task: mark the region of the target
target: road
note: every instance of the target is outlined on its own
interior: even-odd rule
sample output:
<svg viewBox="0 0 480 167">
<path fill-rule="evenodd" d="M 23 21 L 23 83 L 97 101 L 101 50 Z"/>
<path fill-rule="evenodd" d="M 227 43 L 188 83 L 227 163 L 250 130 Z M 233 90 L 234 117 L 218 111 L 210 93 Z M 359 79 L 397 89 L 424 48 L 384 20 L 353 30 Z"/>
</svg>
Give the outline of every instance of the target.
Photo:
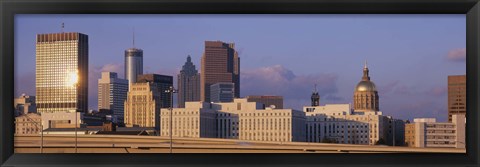
<svg viewBox="0 0 480 167">
<path fill-rule="evenodd" d="M 232 139 L 200 138 L 187 138 L 173 137 L 173 152 L 176 153 L 409 153 L 413 152 L 424 153 L 466 153 L 465 149 L 445 148 L 420 148 L 404 147 L 378 146 L 343 144 L 316 143 L 296 142 L 273 142 L 251 141 Z M 169 153 L 169 137 L 149 136 L 94 135 L 78 135 L 78 153 Z M 43 145 L 43 153 L 71 153 L 75 152 L 75 137 L 63 135 L 45 135 Z M 15 136 L 15 153 L 39 153 L 41 141 L 39 135 L 23 135 L 19 136 Z"/>
</svg>

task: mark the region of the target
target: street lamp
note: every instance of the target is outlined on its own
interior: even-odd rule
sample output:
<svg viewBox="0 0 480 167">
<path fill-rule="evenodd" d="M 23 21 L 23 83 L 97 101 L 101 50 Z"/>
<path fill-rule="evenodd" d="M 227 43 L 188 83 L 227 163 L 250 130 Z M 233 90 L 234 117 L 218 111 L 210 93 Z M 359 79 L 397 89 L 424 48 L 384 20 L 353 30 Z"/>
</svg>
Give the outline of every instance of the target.
<svg viewBox="0 0 480 167">
<path fill-rule="evenodd" d="M 173 94 L 178 92 L 177 91 L 173 86 L 170 86 L 169 89 L 165 90 L 165 93 L 170 93 L 170 96 L 171 104 L 169 108 L 170 112 L 170 125 L 169 130 L 170 132 L 169 131 L 170 137 L 170 153 L 172 153 L 172 147 L 173 139 L 172 130 L 173 114 Z"/>
</svg>

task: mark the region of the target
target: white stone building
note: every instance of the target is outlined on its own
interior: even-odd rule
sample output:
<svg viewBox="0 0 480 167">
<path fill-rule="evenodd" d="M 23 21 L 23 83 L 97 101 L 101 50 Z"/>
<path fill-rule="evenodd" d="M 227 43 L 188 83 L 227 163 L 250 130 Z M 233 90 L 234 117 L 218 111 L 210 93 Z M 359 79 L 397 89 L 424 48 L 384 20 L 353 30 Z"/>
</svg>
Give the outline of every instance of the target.
<svg viewBox="0 0 480 167">
<path fill-rule="evenodd" d="M 407 124 L 405 130 L 406 142 L 409 147 L 446 147 L 461 148 L 465 148 L 465 126 L 466 122 L 465 115 L 461 114 L 453 114 L 452 117 L 452 122 L 436 122 L 436 119 L 432 118 L 422 118 L 414 119 L 414 123 Z"/>
<path fill-rule="evenodd" d="M 306 128 L 307 142 L 327 142 L 332 143 L 355 144 L 374 145 L 382 139 L 385 144 L 388 139 L 389 117 L 383 116 L 381 112 L 353 112 L 349 104 L 328 104 L 324 106 L 308 106 L 303 108 L 307 118 Z"/>
</svg>

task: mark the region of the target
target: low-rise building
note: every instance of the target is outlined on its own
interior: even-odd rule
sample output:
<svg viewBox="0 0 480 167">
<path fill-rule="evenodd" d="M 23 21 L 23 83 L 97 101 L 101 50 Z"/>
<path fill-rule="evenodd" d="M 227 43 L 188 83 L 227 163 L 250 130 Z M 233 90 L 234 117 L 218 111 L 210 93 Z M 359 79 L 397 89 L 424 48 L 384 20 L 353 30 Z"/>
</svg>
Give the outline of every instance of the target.
<svg viewBox="0 0 480 167">
<path fill-rule="evenodd" d="M 379 144 L 387 144 L 388 139 L 389 117 L 381 115 L 381 112 L 355 112 L 351 109 L 350 104 L 328 104 L 324 106 L 313 106 L 303 107 L 307 118 L 306 128 L 307 142 L 322 142 L 333 143 L 356 144 L 372 145 Z"/>
<path fill-rule="evenodd" d="M 74 111 L 54 112 L 45 112 L 41 114 L 41 121 L 43 126 L 43 130 L 51 128 L 75 128 L 75 125 L 78 129 L 83 124 L 81 112 L 76 112 L 73 110 Z"/>
<path fill-rule="evenodd" d="M 170 116 L 170 109 L 166 108 L 161 108 L 160 119 L 161 125 L 160 136 L 170 136 L 170 127 L 172 127 L 172 136 L 177 137 L 208 138 L 216 138 L 216 128 L 215 124 L 216 120 L 216 112 L 211 108 L 211 103 L 201 102 L 185 102 L 185 108 L 172 108 L 173 113 Z M 172 126 L 170 126 L 170 120 L 171 116 L 173 119 Z"/>
<path fill-rule="evenodd" d="M 248 102 L 247 99 L 234 99 L 234 102 L 218 103 L 194 102 L 186 102 L 185 108 L 173 108 L 172 134 L 176 137 L 204 137 L 234 139 L 265 141 L 282 141 L 286 142 L 293 141 L 305 141 L 305 116 L 303 112 L 290 109 L 280 109 L 264 108 L 264 104 L 253 102 Z M 170 109 L 161 109 L 161 136 L 169 136 L 170 113 Z"/>
<path fill-rule="evenodd" d="M 452 122 L 436 122 L 435 118 L 430 118 L 414 119 L 414 123 L 406 124 L 405 131 L 405 143 L 410 147 L 446 147 L 461 148 L 465 148 L 465 115 L 461 114 L 453 114 L 452 117 Z"/>
<path fill-rule="evenodd" d="M 40 133 L 42 129 L 41 121 L 41 117 L 40 114 L 34 113 L 26 113 L 28 114 L 24 114 L 15 118 L 15 133 L 16 135 L 33 134 L 40 134 Z"/>
</svg>

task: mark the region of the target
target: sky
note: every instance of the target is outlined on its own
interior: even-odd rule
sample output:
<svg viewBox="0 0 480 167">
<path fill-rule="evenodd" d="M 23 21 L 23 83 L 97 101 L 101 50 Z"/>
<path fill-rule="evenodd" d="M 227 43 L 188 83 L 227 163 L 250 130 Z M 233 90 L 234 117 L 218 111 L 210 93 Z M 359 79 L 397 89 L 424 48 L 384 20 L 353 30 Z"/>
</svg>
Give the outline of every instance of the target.
<svg viewBox="0 0 480 167">
<path fill-rule="evenodd" d="M 144 73 L 154 73 L 173 76 L 176 86 L 176 77 L 189 54 L 200 72 L 200 59 L 204 50 L 204 41 L 215 40 L 234 43 L 241 60 L 240 88 L 242 97 L 249 95 L 284 95 L 284 108 L 291 108 L 301 110 L 303 106 L 310 105 L 310 96 L 316 83 L 320 96 L 320 104 L 351 103 L 355 86 L 361 79 L 365 60 L 367 60 L 371 79 L 376 85 L 380 99 L 380 110 L 386 115 L 401 119 L 423 118 L 428 117 L 443 121 L 447 121 L 447 75 L 466 75 L 466 24 L 465 15 L 344 15 L 167 15 L 23 15 L 15 15 L 15 95 L 26 94 L 35 96 L 35 34 L 62 32 L 62 22 L 65 26 L 64 32 L 79 32 L 89 35 L 89 109 L 97 109 L 97 83 L 102 71 L 118 72 L 120 78 L 124 78 L 124 50 L 133 46 L 133 34 L 135 30 L 135 46 L 144 50 Z"/>
</svg>

